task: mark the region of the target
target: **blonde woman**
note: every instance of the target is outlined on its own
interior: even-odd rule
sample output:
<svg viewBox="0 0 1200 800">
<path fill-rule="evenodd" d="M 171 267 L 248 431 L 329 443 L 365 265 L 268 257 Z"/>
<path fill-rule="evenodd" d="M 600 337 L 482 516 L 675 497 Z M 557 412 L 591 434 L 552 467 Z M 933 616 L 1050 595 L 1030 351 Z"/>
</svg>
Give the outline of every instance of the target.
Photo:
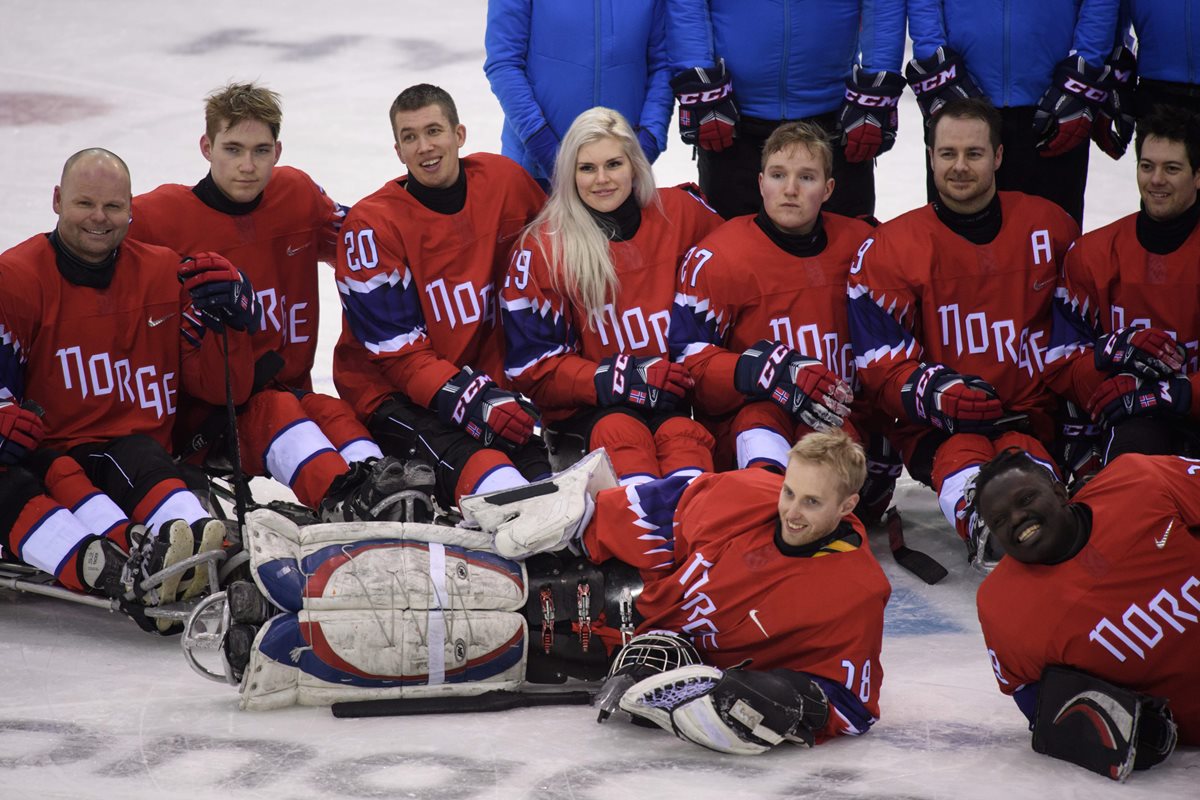
<svg viewBox="0 0 1200 800">
<path fill-rule="evenodd" d="M 693 382 L 684 368 L 668 359 L 668 327 L 677 267 L 692 246 L 722 221 L 698 196 L 680 188 L 656 190 L 651 168 L 628 121 L 615 110 L 595 107 L 578 116 L 565 135 L 557 157 L 552 193 L 545 207 L 517 241 L 500 299 L 507 345 L 506 372 L 514 387 L 531 397 L 551 427 L 580 433 L 589 449 L 606 447 L 623 482 L 634 483 L 683 472 L 712 470 L 712 436 L 690 417 L 684 399 Z"/>
</svg>

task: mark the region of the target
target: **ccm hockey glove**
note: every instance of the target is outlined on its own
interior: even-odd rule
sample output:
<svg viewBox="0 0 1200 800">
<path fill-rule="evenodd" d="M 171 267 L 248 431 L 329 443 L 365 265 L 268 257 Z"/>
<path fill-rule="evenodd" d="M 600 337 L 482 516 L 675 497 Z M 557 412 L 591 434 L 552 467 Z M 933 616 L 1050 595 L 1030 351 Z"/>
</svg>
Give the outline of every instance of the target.
<svg viewBox="0 0 1200 800">
<path fill-rule="evenodd" d="M 207 327 L 219 333 L 225 324 L 235 330 L 253 333 L 259 329 L 261 318 L 261 309 L 249 279 L 221 254 L 214 252 L 202 252 L 193 257 L 183 259 L 178 270 L 179 280 L 191 295 L 193 307 L 202 316 Z"/>
<path fill-rule="evenodd" d="M 1103 381 L 1088 401 L 1087 409 L 1094 419 L 1105 427 L 1111 427 L 1132 417 L 1147 416 L 1187 416 L 1191 407 L 1192 391 L 1190 381 L 1185 376 L 1175 376 L 1159 381 L 1142 378 L 1132 374 L 1122 373 Z"/>
<path fill-rule="evenodd" d="M 11 403 L 0 407 L 0 464 L 10 466 L 22 462 L 29 453 L 37 448 L 45 434 L 45 426 L 39 414 Z"/>
<path fill-rule="evenodd" d="M 1057 64 L 1051 84 L 1038 103 L 1033 122 L 1038 150 L 1043 157 L 1057 157 L 1088 141 L 1093 121 L 1108 98 L 1107 83 L 1108 68 L 1090 66 L 1082 56 L 1071 56 Z"/>
<path fill-rule="evenodd" d="M 781 344 L 763 339 L 743 352 L 736 363 L 734 381 L 736 390 L 755 400 L 770 400 L 789 412 L 793 418 L 816 430 L 841 426 L 850 412 L 849 404 L 853 401 L 853 393 L 849 386 L 818 360 L 805 357 Z"/>
<path fill-rule="evenodd" d="M 1135 121 L 1133 107 L 1137 78 L 1137 63 L 1134 53 L 1123 45 L 1118 45 L 1106 63 L 1108 70 L 1108 78 L 1105 84 L 1109 96 L 1099 108 L 1091 130 L 1092 138 L 1103 151 L 1113 159 L 1121 159 L 1134 135 Z"/>
<path fill-rule="evenodd" d="M 949 100 L 984 96 L 982 91 L 968 72 L 962 55 L 945 46 L 938 48 L 932 56 L 924 59 L 912 59 L 906 66 L 905 77 L 912 89 L 927 125 Z"/>
<path fill-rule="evenodd" d="M 1103 336 L 1097 341 L 1094 351 L 1094 362 L 1098 370 L 1114 373 L 1131 371 L 1148 378 L 1165 378 L 1183 371 L 1185 351 L 1170 335 L 1160 329 L 1132 327 L 1125 327 Z"/>
<path fill-rule="evenodd" d="M 839 114 L 839 121 L 847 161 L 853 163 L 871 160 L 891 149 L 894 143 L 898 127 L 898 102 L 905 85 L 904 79 L 897 73 L 885 71 L 866 73 L 856 63 L 846 84 L 845 99 Z"/>
<path fill-rule="evenodd" d="M 625 354 L 618 354 L 602 361 L 596 371 L 594 378 L 598 406 L 605 407 L 622 404 L 648 411 L 671 411 L 695 383 L 687 370 L 681 365 L 660 357 L 639 358 Z"/>
<path fill-rule="evenodd" d="M 442 423 L 460 428 L 486 446 L 495 446 L 500 444 L 523 445 L 531 437 L 537 418 L 534 407 L 515 393 L 503 390 L 486 373 L 476 372 L 469 367 L 463 367 L 460 372 L 449 380 L 434 397 L 434 409 Z"/>
<path fill-rule="evenodd" d="M 960 374 L 940 364 L 918 366 L 901 389 L 901 398 L 907 416 L 915 423 L 934 427 L 950 434 L 965 432 L 987 432 L 1004 416 L 1004 409 L 994 388 L 980 377 Z"/>
<path fill-rule="evenodd" d="M 694 67 L 681 72 L 672 79 L 670 85 L 679 103 L 679 125 L 681 137 L 685 144 L 694 145 L 715 152 L 723 150 L 732 144 L 739 115 L 734 101 L 732 81 L 721 58 L 715 67 L 710 69 Z"/>
</svg>

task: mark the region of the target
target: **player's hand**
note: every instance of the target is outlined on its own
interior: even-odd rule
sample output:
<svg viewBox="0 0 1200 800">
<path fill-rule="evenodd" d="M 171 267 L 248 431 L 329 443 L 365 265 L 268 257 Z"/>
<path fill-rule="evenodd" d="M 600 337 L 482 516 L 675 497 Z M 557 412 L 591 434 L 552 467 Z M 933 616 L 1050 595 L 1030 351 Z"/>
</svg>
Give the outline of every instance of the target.
<svg viewBox="0 0 1200 800">
<path fill-rule="evenodd" d="M 178 270 L 179 279 L 191 297 L 193 306 L 202 316 L 207 327 L 220 332 L 225 324 L 238 331 L 257 332 L 261 321 L 261 308 L 249 279 L 242 273 L 225 257 L 216 252 L 203 252 L 192 257 L 183 259 Z"/>
<path fill-rule="evenodd" d="M 557 153 L 560 143 L 558 138 L 548 124 L 534 133 L 525 143 L 526 151 L 537 165 L 541 167 L 548 180 L 552 178 L 555 168 Z"/>
<path fill-rule="evenodd" d="M 1097 422 L 1107 428 L 1134 417 L 1187 416 L 1191 407 L 1192 391 L 1190 382 L 1185 376 L 1175 376 L 1159 381 L 1142 378 L 1132 374 L 1122 373 L 1109 378 L 1100 384 L 1087 403 L 1087 410 Z"/>
<path fill-rule="evenodd" d="M 912 422 L 937 428 L 951 434 L 966 432 L 984 433 L 989 431 L 1004 415 L 1004 409 L 995 389 L 978 376 L 962 375 L 940 364 L 918 366 L 901 389 L 901 399 L 907 415 Z"/>
<path fill-rule="evenodd" d="M 459 428 L 486 446 L 525 444 L 532 435 L 538 418 L 533 406 L 517 394 L 502 389 L 486 374 L 464 367 L 440 389 L 434 398 L 434 409 L 442 423 Z"/>
<path fill-rule="evenodd" d="M 713 152 L 718 152 L 732 145 L 739 114 L 734 100 L 732 83 L 723 59 L 719 59 L 716 66 L 710 69 L 695 67 L 685 70 L 674 77 L 670 85 L 679 103 L 679 127 L 681 137 L 685 144 L 694 145 Z"/>
<path fill-rule="evenodd" d="M 671 411 L 694 385 L 694 381 L 687 370 L 681 365 L 660 357 L 637 358 L 624 353 L 602 360 L 594 375 L 598 407 L 625 405 L 647 411 Z"/>
<path fill-rule="evenodd" d="M 649 162 L 653 163 L 661 153 L 662 149 L 657 142 L 653 135 L 644 127 L 638 126 L 636 130 L 636 136 L 643 152 Z"/>
<path fill-rule="evenodd" d="M 1108 92 L 1105 86 L 1109 68 L 1090 66 L 1082 56 L 1070 56 L 1057 65 L 1049 88 L 1045 91 L 1036 108 L 1033 123 L 1039 153 L 1045 157 L 1059 156 L 1087 142 L 1090 136 L 1093 122 L 1099 110 L 1107 100 Z"/>
<path fill-rule="evenodd" d="M 32 411 L 11 403 L 0 407 L 0 464 L 11 466 L 20 463 L 40 444 L 45 434 L 45 426 L 40 416 Z"/>
<path fill-rule="evenodd" d="M 839 120 L 846 160 L 852 163 L 867 161 L 891 149 L 894 143 L 898 127 L 898 102 L 906 83 L 899 74 L 887 71 L 865 73 L 856 63 L 846 84 L 845 99 L 840 111 Z"/>
<path fill-rule="evenodd" d="M 1186 352 L 1170 335 L 1160 329 L 1131 327 L 1119 329 L 1103 336 L 1097 341 L 1094 351 L 1094 362 L 1098 370 L 1111 373 L 1133 372 L 1147 378 L 1165 378 L 1183 371 Z"/>
<path fill-rule="evenodd" d="M 968 72 L 962 56 L 950 48 L 944 46 L 939 48 L 930 57 L 910 60 L 905 69 L 906 80 L 913 90 L 927 127 L 932 119 L 949 100 L 984 96 L 982 91 Z"/>
<path fill-rule="evenodd" d="M 1134 135 L 1136 119 L 1133 114 L 1133 104 L 1137 78 L 1137 63 L 1134 53 L 1121 43 L 1107 60 L 1108 77 L 1104 87 L 1108 92 L 1108 98 L 1098 109 L 1091 131 L 1092 138 L 1103 151 L 1113 159 L 1121 159 Z"/>
<path fill-rule="evenodd" d="M 816 430 L 840 427 L 850 412 L 849 404 L 853 401 L 853 392 L 847 384 L 818 360 L 808 358 L 781 344 L 764 339 L 754 344 L 740 355 L 735 367 L 734 385 L 737 390 L 751 399 L 771 401 L 782 407 L 795 419 Z"/>
</svg>

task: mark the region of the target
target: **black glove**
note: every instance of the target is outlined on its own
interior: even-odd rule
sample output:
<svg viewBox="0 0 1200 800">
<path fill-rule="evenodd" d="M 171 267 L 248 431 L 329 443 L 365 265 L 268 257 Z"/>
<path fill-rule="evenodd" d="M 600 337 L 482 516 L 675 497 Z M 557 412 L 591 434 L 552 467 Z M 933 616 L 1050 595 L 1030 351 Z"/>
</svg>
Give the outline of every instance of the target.
<svg viewBox="0 0 1200 800">
<path fill-rule="evenodd" d="M 537 416 L 534 407 L 515 393 L 503 390 L 487 374 L 476 372 L 469 367 L 464 367 L 434 395 L 435 410 L 442 423 L 460 428 L 486 446 L 507 442 L 512 445 L 523 445 L 532 435 Z"/>
<path fill-rule="evenodd" d="M 1032 124 L 1037 138 L 1037 148 L 1042 156 L 1053 157 L 1061 155 L 1088 141 L 1093 121 L 1108 98 L 1108 92 L 1105 88 L 1109 68 L 1092 66 L 1081 56 L 1070 56 L 1056 66 L 1051 84 L 1038 103 Z"/>
<path fill-rule="evenodd" d="M 1152 328 L 1142 328 L 1129 326 L 1102 336 L 1096 343 L 1094 351 L 1094 362 L 1097 369 L 1106 372 L 1133 372 L 1148 378 L 1164 378 L 1182 372 L 1186 353 L 1183 347 L 1164 331 Z"/>
<path fill-rule="evenodd" d="M 850 412 L 849 404 L 853 401 L 853 393 L 849 386 L 818 360 L 805 357 L 781 344 L 764 339 L 756 343 L 742 353 L 735 366 L 734 384 L 738 391 L 755 400 L 770 400 L 787 410 L 795 419 L 814 429 L 840 427 Z"/>
<path fill-rule="evenodd" d="M 253 333 L 259 329 L 261 318 L 261 308 L 249 279 L 221 254 L 214 252 L 202 252 L 190 258 L 183 259 L 178 270 L 179 279 L 191 296 L 193 308 L 202 316 L 207 327 L 219 333 L 225 324 L 235 330 Z"/>
<path fill-rule="evenodd" d="M 739 115 L 734 101 L 732 83 L 723 59 L 719 59 L 715 68 L 709 69 L 694 67 L 681 72 L 672 79 L 670 85 L 679 103 L 679 127 L 681 137 L 685 144 L 694 145 L 715 152 L 723 150 L 732 144 Z"/>
<path fill-rule="evenodd" d="M 1104 87 L 1108 93 L 1107 99 L 1099 108 L 1092 126 L 1091 136 L 1100 148 L 1113 159 L 1121 159 L 1134 135 L 1136 119 L 1134 115 L 1134 96 L 1137 80 L 1137 63 L 1134 53 L 1123 45 L 1118 45 L 1107 61 L 1108 77 Z"/>
<path fill-rule="evenodd" d="M 897 73 L 886 71 L 870 73 L 862 71 L 859 65 L 854 64 L 851 76 L 846 83 L 845 100 L 839 114 L 839 122 L 847 161 L 853 163 L 870 160 L 890 150 L 894 143 L 898 127 L 898 102 L 905 85 L 904 79 Z"/>
<path fill-rule="evenodd" d="M 602 361 L 596 371 L 594 377 L 598 406 L 605 407 L 622 404 L 649 411 L 671 411 L 695 383 L 684 366 L 660 357 L 639 358 L 625 354 L 618 354 Z"/>
<path fill-rule="evenodd" d="M 907 380 L 901 391 L 901 398 L 906 414 L 912 422 L 933 427 L 951 434 L 966 432 L 987 432 L 1004 416 L 1004 410 L 995 389 L 980 377 L 960 374 L 940 364 L 919 366 Z"/>
<path fill-rule="evenodd" d="M 1124 373 L 1109 378 L 1100 384 L 1087 403 L 1087 410 L 1095 420 L 1107 428 L 1133 417 L 1187 416 L 1190 410 L 1192 393 L 1190 381 L 1185 376 L 1175 376 L 1159 381 L 1142 378 L 1132 374 Z"/>
<path fill-rule="evenodd" d="M 910 60 L 905 69 L 905 78 L 913 90 L 927 125 L 946 103 L 952 100 L 984 96 L 983 92 L 968 72 L 962 56 L 952 49 L 944 46 L 938 48 L 933 55 L 927 58 Z"/>
</svg>

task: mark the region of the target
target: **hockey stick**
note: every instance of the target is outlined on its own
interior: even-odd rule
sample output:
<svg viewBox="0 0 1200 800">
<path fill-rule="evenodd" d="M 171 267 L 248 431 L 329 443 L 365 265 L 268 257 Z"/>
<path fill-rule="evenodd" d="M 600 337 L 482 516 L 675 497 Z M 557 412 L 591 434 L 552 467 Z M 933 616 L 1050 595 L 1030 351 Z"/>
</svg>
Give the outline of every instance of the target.
<svg viewBox="0 0 1200 800">
<path fill-rule="evenodd" d="M 893 505 L 884 515 L 883 523 L 888 535 L 889 544 L 895 561 L 903 568 L 915 575 L 926 583 L 932 585 L 938 583 L 947 576 L 948 572 L 939 562 L 924 552 L 908 548 L 905 543 L 902 522 L 898 510 Z"/>
<path fill-rule="evenodd" d="M 236 410 L 233 395 L 229 349 L 228 326 L 222 326 L 222 335 L 225 389 L 228 447 L 233 471 L 235 510 L 237 521 L 239 539 L 245 535 L 246 495 L 248 488 L 245 484 L 245 477 L 243 473 L 240 452 L 240 445 L 238 436 Z"/>
<path fill-rule="evenodd" d="M 462 713 L 469 712 L 491 712 L 530 707 L 560 705 L 589 705 L 595 695 L 588 691 L 525 692 L 521 691 L 494 690 L 475 695 L 449 695 L 441 697 L 425 697 L 373 700 L 334 703 L 331 708 L 334 718 L 348 718 Z"/>
</svg>

